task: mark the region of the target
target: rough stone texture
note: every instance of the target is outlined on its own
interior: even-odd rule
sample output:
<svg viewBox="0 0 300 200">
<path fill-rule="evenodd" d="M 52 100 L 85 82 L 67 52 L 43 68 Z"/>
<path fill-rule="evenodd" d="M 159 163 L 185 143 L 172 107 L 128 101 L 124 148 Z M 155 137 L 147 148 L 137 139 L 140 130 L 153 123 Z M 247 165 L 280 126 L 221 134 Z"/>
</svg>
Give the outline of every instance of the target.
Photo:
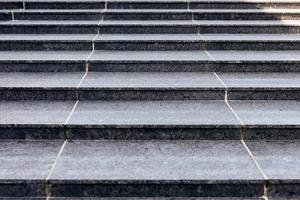
<svg viewBox="0 0 300 200">
<path fill-rule="evenodd" d="M 282 140 L 278 141 L 248 141 L 246 142 L 262 169 L 268 177 L 270 183 L 268 191 L 269 196 L 279 197 L 294 196 L 299 196 L 300 186 L 300 181 L 299 183 L 300 175 L 300 164 L 299 157 L 300 145 L 299 141 L 295 140 Z"/>
<path fill-rule="evenodd" d="M 0 143 L 0 193 L 1 196 L 13 196 L 17 197 L 28 196 L 45 196 L 45 180 L 49 173 L 52 165 L 57 155 L 62 144 L 62 141 L 13 141 L 1 140 Z"/>
<path fill-rule="evenodd" d="M 55 168 L 50 180 L 53 185 L 53 193 L 56 197 L 64 194 L 68 196 L 92 196 L 96 195 L 105 196 L 175 196 L 227 196 L 240 194 L 238 196 L 252 196 L 262 192 L 261 187 L 263 183 L 262 177 L 256 167 L 239 141 L 195 141 L 77 141 L 68 143 Z M 219 190 L 206 190 L 209 188 Z M 179 194 L 177 189 L 180 189 Z"/>
</svg>

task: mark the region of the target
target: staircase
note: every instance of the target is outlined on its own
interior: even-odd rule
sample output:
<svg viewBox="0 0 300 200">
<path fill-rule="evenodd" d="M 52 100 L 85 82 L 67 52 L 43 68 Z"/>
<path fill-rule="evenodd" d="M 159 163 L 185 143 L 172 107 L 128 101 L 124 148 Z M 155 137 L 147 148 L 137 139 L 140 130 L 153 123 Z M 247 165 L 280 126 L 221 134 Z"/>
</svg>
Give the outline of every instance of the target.
<svg viewBox="0 0 300 200">
<path fill-rule="evenodd" d="M 300 198 L 300 0 L 294 0 L 0 0 L 0 199 L 84 199 L 90 197 L 98 197 L 102 200 L 246 200 Z"/>
</svg>

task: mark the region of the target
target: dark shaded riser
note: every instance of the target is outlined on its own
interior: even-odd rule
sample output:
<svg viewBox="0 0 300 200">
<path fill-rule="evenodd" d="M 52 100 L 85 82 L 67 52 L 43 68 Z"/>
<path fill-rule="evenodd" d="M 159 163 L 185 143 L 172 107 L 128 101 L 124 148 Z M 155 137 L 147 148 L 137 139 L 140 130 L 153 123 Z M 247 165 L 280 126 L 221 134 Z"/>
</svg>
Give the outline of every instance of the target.
<svg viewBox="0 0 300 200">
<path fill-rule="evenodd" d="M 202 140 L 241 140 L 241 127 L 234 125 L 224 125 L 220 124 L 210 125 L 155 125 L 151 126 L 143 125 L 128 125 L 125 127 L 121 125 L 111 125 L 113 126 L 99 125 L 48 125 L 43 124 L 37 125 L 8 125 L 0 125 L 0 139 L 17 139 L 40 140 L 45 139 L 54 140 L 67 138 L 73 140 L 93 140 L 106 139 L 129 140 L 171 140 L 175 139 L 182 140 L 193 140 L 197 139 Z M 269 140 L 294 139 L 300 139 L 300 128 L 298 127 L 279 125 L 251 125 L 243 127 L 243 133 L 244 139 L 257 140 L 264 139 Z"/>
<path fill-rule="evenodd" d="M 55 181 L 50 180 L 52 197 L 126 197 L 148 197 L 157 196 L 162 197 L 166 196 L 179 197 L 191 197 L 220 196 L 224 197 L 232 195 L 239 196 L 253 196 L 257 197 L 262 193 L 261 189 L 263 188 L 263 181 L 255 181 L 258 183 L 252 183 L 246 180 L 243 182 L 238 180 L 239 184 L 232 182 L 231 183 L 221 184 L 216 179 L 215 183 L 207 184 L 200 183 L 198 184 L 183 184 L 179 182 L 170 184 L 151 183 L 135 184 L 128 180 L 129 183 L 113 184 L 97 183 L 81 180 L 76 181 L 69 181 L 65 180 Z M 13 188 L 11 184 L 0 184 L 0 188 L 3 192 L 5 196 L 16 196 L 29 195 L 32 197 L 41 197 L 46 196 L 45 191 L 46 184 L 42 183 L 42 181 L 34 181 L 30 182 L 25 180 L 24 183 L 15 183 Z M 198 191 L 200 187 L 202 191 Z M 212 179 L 211 182 L 214 182 Z"/>
<path fill-rule="evenodd" d="M 82 88 L 78 89 L 74 88 L 0 88 L 0 100 L 60 100 L 138 100 L 221 100 L 225 99 L 225 89 L 219 88 L 182 88 L 184 89 L 176 88 L 172 89 L 162 88 L 147 89 L 137 88 L 107 88 L 103 89 L 99 88 Z M 252 88 L 242 87 L 240 88 L 228 88 L 227 97 L 230 100 L 300 100 L 300 88 Z"/>
<path fill-rule="evenodd" d="M 274 2 L 260 3 L 242 2 L 244 1 L 236 2 L 212 2 L 208 1 L 190 2 L 189 5 L 186 1 L 178 2 L 167 1 L 155 2 L 147 1 L 149 2 L 127 1 L 117 1 L 109 2 L 108 0 L 107 7 L 109 9 L 187 9 L 188 7 L 191 9 L 249 9 L 274 8 L 299 8 L 300 4 L 295 2 Z M 105 5 L 104 1 L 94 2 L 96 1 L 76 2 L 68 2 L 60 1 L 54 2 L 33 2 L 31 1 L 23 3 L 22 1 L 16 2 L 0 2 L 0 9 L 23 9 L 24 7 L 27 9 L 104 9 Z"/>
<path fill-rule="evenodd" d="M 140 12 L 120 12 L 116 11 L 112 12 L 108 10 L 104 15 L 103 13 L 104 20 L 193 20 L 191 19 L 200 20 L 285 20 L 300 19 L 300 13 L 295 12 L 293 13 L 275 13 L 253 12 L 212 12 L 196 12 L 195 11 L 193 15 L 190 11 L 174 12 L 169 11 L 153 12 L 149 11 L 145 12 L 144 11 Z M 94 12 L 62 12 L 64 11 L 56 12 L 25 12 L 14 12 L 14 20 L 101 20 L 102 16 L 100 11 Z M 1 13 L 0 20 L 4 21 L 13 19 L 11 13 Z"/>
<path fill-rule="evenodd" d="M 175 50 L 173 51 L 180 50 L 300 50 L 300 41 L 210 41 L 206 42 L 188 41 L 124 41 L 104 41 L 102 42 L 95 42 L 94 45 L 95 50 Z M 10 50 L 92 50 L 93 46 L 92 41 L 0 41 L 0 51 L 3 50 L 5 51 Z"/>
<path fill-rule="evenodd" d="M 195 25 L 144 25 L 121 25 L 103 24 L 99 26 L 95 25 L 82 25 L 84 24 L 77 25 L 67 24 L 55 25 L 51 24 L 47 25 L 43 24 L 34 25 L 12 24 L 0 24 L 0 33 L 3 34 L 7 33 L 24 34 L 37 34 L 41 33 L 46 34 L 58 34 L 67 33 L 74 34 L 78 33 L 91 34 L 97 34 L 99 28 L 100 33 L 124 33 L 122 34 L 142 33 L 198 33 L 198 30 L 201 33 L 247 33 L 251 32 L 256 33 L 299 33 L 299 27 L 295 25 L 203 25 L 199 26 Z"/>
<path fill-rule="evenodd" d="M 212 72 L 216 71 L 221 72 L 300 72 L 300 61 L 118 61 L 89 61 L 89 71 L 100 72 Z M 0 72 L 85 72 L 87 65 L 85 61 L 0 61 Z"/>
</svg>

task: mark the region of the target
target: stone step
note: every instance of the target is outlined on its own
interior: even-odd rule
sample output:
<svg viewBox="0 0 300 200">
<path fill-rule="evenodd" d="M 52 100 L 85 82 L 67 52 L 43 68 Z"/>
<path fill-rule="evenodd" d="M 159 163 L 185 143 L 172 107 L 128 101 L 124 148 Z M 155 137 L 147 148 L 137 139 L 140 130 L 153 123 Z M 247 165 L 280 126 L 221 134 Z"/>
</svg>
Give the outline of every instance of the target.
<svg viewBox="0 0 300 200">
<path fill-rule="evenodd" d="M 300 74 L 296 73 L 220 73 L 214 74 L 213 72 L 207 73 L 197 73 L 163 72 L 158 73 L 148 72 L 131 73 L 119 72 L 107 72 L 71 73 L 30 73 L 0 73 L 0 100 L 94 100 L 225 100 L 225 90 L 227 98 L 231 100 L 300 100 Z"/>
<path fill-rule="evenodd" d="M 165 139 L 200 139 L 217 140 L 215 139 L 228 140 L 232 139 L 237 140 L 242 138 L 259 140 L 264 139 L 280 140 L 284 139 L 289 140 L 300 139 L 299 135 L 299 107 L 300 109 L 299 101 L 281 101 L 277 100 L 259 101 L 229 101 L 227 105 L 224 100 L 186 100 L 182 101 L 76 101 L 0 101 L 0 139 L 59 139 L 68 138 L 73 140 L 82 139 L 121 139 L 125 140 L 138 139 L 154 139 L 158 140 Z"/>
<path fill-rule="evenodd" d="M 300 55 L 299 51 L 98 51 L 91 52 L 91 51 L 5 51 L 0 51 L 0 72 L 85 72 L 88 67 L 88 71 L 101 72 L 209 72 L 277 72 L 300 72 Z"/>
<path fill-rule="evenodd" d="M 205 20 L 201 21 L 183 20 L 175 21 L 177 20 L 167 20 L 163 21 L 159 20 L 148 20 L 144 21 L 122 20 L 94 21 L 75 21 L 65 20 L 61 21 L 29 20 L 14 20 L 16 21 L 0 22 L 0 34 L 97 34 L 99 30 L 101 34 L 129 34 L 139 34 L 170 33 L 175 34 L 207 33 L 294 33 L 294 34 L 299 32 L 300 22 L 299 20 L 252 21 L 226 20 Z"/>
<path fill-rule="evenodd" d="M 240 141 L 175 141 L 166 140 L 160 141 L 114 141 L 110 140 L 90 141 L 48 141 L 26 141 L 18 142 L 1 140 L 0 150 L 2 159 L 1 168 L 6 171 L 0 175 L 1 196 L 9 196 L 20 197 L 29 195 L 35 197 L 41 197 L 46 196 L 46 187 L 51 184 L 48 192 L 54 197 L 148 197 L 154 196 L 159 197 L 205 197 L 209 196 L 220 197 L 234 196 L 239 197 L 260 197 L 263 193 L 264 179 Z M 278 183 L 278 191 L 285 185 Z M 9 187 L 13 184 L 13 188 Z"/>
<path fill-rule="evenodd" d="M 140 9 L 111 9 L 103 11 L 102 9 L 94 10 L 89 9 L 83 10 L 69 10 L 61 9 L 57 10 L 51 9 L 49 10 L 17 10 L 13 11 L 5 10 L 0 10 L 0 20 L 4 21 L 9 20 L 101 20 L 102 18 L 105 20 L 193 20 L 191 19 L 198 20 L 287 20 L 300 19 L 299 9 L 265 9 L 261 10 L 257 9 L 214 9 L 176 10 L 170 10 L 154 9 L 150 10 Z M 10 14 L 12 19 L 8 19 Z"/>
<path fill-rule="evenodd" d="M 142 141 L 103 140 L 93 141 L 89 140 L 67 141 L 2 141 L 0 147 L 2 161 L 0 165 L 5 172 L 0 174 L 1 189 L 1 196 L 23 197 L 29 195 L 33 197 L 44 197 L 51 192 L 51 199 L 72 199 L 85 200 L 89 199 L 112 200 L 247 200 L 258 200 L 263 193 L 265 180 L 269 182 L 266 194 L 271 200 L 296 199 L 299 194 L 299 183 L 298 158 L 300 147 L 298 141 L 245 141 L 243 145 L 240 141 L 211 141 L 187 140 L 183 141 L 173 140 L 152 141 L 148 140 Z M 253 157 L 261 168 L 260 171 L 249 155 L 249 150 Z M 44 189 L 51 184 L 49 190 Z M 267 175 L 264 179 L 262 172 Z"/>
<path fill-rule="evenodd" d="M 93 48 L 97 50 L 182 50 L 300 50 L 300 35 L 296 34 L 200 34 L 202 35 L 196 34 L 102 34 L 98 35 L 92 34 L 0 34 L 0 50 L 92 50 Z"/>
</svg>

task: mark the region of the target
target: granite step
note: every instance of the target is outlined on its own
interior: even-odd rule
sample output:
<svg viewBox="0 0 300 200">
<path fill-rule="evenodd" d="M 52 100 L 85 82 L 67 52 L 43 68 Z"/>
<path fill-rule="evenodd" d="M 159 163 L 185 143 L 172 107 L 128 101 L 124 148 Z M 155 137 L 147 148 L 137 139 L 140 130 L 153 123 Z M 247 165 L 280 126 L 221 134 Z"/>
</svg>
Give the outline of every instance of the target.
<svg viewBox="0 0 300 200">
<path fill-rule="evenodd" d="M 240 101 L 232 100 L 228 102 L 232 109 L 228 105 L 224 100 L 211 100 L 153 101 L 53 101 L 1 101 L 0 106 L 0 139 L 62 139 L 66 138 L 74 140 L 81 139 L 121 139 L 125 140 L 138 139 L 153 139 L 157 140 L 166 139 L 201 139 L 214 140 L 218 139 L 225 140 L 254 139 L 259 140 L 263 139 L 280 140 L 284 139 L 289 140 L 300 139 L 299 135 L 299 101 L 278 100 L 250 101 L 244 100 Z M 240 120 L 236 116 L 238 115 Z"/>
<path fill-rule="evenodd" d="M 280 20 L 267 21 L 251 20 L 253 21 L 225 20 L 198 20 L 194 21 L 190 20 L 148 20 L 144 21 L 142 20 L 138 21 L 130 20 L 107 20 L 103 21 L 99 20 L 76 21 L 66 20 L 59 21 L 47 20 L 13 20 L 15 21 L 4 22 L 0 23 L 0 34 L 97 34 L 99 30 L 101 34 L 155 34 L 159 33 L 163 34 L 167 33 L 176 34 L 197 34 L 198 32 L 203 33 L 293 33 L 295 34 L 299 32 L 300 20 L 288 20 L 278 21 Z"/>
<path fill-rule="evenodd" d="M 1 140 L 0 152 L 2 160 L 1 167 L 5 172 L 0 174 L 1 200 L 10 197 L 24 199 L 28 196 L 42 198 L 51 192 L 51 199 L 62 199 L 67 200 L 72 199 L 85 200 L 89 199 L 114 200 L 241 200 L 258 200 L 263 193 L 265 181 L 269 182 L 266 193 L 269 199 L 276 200 L 281 200 L 285 199 L 296 200 L 299 195 L 299 164 L 298 157 L 300 149 L 299 141 L 282 140 L 252 141 L 247 140 L 242 143 L 237 140 L 218 140 L 214 141 L 202 140 L 166 140 L 156 141 L 150 140 L 138 141 L 106 140 L 48 141 L 13 141 Z M 252 158 L 256 159 L 261 169 L 259 170 L 247 152 L 252 152 Z M 266 177 L 261 176 L 262 171 Z M 195 169 L 190 171 L 185 169 Z M 248 151 L 244 144 L 248 147 Z"/>
<path fill-rule="evenodd" d="M 103 34 L 99 35 L 93 34 L 0 34 L 0 49 L 5 51 L 10 50 L 92 50 L 93 48 L 97 50 L 175 50 L 173 51 L 182 50 L 300 50 L 300 35 L 296 34 L 200 34 L 202 35 L 196 34 Z"/>
<path fill-rule="evenodd" d="M 300 50 L 300 34 L 200 34 L 202 35 L 196 34 L 100 34 L 95 40 L 95 49 L 98 50 L 175 50 L 173 51 L 180 50 Z"/>
<path fill-rule="evenodd" d="M 12 11 L 4 10 L 0 10 L 2 20 L 8 20 L 7 16 L 11 15 L 11 20 L 99 20 L 103 18 L 106 20 L 193 20 L 191 19 L 198 20 L 293 20 L 300 19 L 299 9 L 265 9 L 261 10 L 257 9 L 197 9 L 191 10 L 183 9 L 185 10 L 177 9 L 172 10 L 154 9 L 110 9 L 106 10 L 100 9 L 71 10 L 61 9 L 39 10 L 35 9 L 33 10 L 16 10 Z"/>
<path fill-rule="evenodd" d="M 1 140 L 0 150 L 2 159 L 1 167 L 6 173 L 0 173 L 1 196 L 25 197 L 23 196 L 42 197 L 51 194 L 52 197 L 111 197 L 157 197 L 228 197 L 232 196 L 239 197 L 260 197 L 263 193 L 264 179 L 240 141 L 205 141 L 191 140 L 179 141 L 174 140 L 150 141 L 120 141 L 116 140 L 82 141 L 5 141 Z M 277 184 L 278 188 L 281 189 L 281 184 Z M 190 171 L 185 169 L 195 169 Z"/>
<path fill-rule="evenodd" d="M 119 72 L 59 73 L 30 73 L 0 73 L 0 100 L 4 100 L 8 101 L 15 100 L 111 100 L 225 100 L 225 90 L 227 99 L 234 100 L 300 100 L 300 75 L 297 73 L 219 73 L 215 74 L 212 72 L 208 73 L 168 72 L 152 73 L 154 72 Z"/>
<path fill-rule="evenodd" d="M 87 68 L 92 72 L 215 72 L 213 71 L 222 72 L 300 72 L 300 55 L 299 51 L 103 51 L 97 50 L 92 53 L 88 51 L 0 51 L 0 72 L 85 72 Z"/>
</svg>

